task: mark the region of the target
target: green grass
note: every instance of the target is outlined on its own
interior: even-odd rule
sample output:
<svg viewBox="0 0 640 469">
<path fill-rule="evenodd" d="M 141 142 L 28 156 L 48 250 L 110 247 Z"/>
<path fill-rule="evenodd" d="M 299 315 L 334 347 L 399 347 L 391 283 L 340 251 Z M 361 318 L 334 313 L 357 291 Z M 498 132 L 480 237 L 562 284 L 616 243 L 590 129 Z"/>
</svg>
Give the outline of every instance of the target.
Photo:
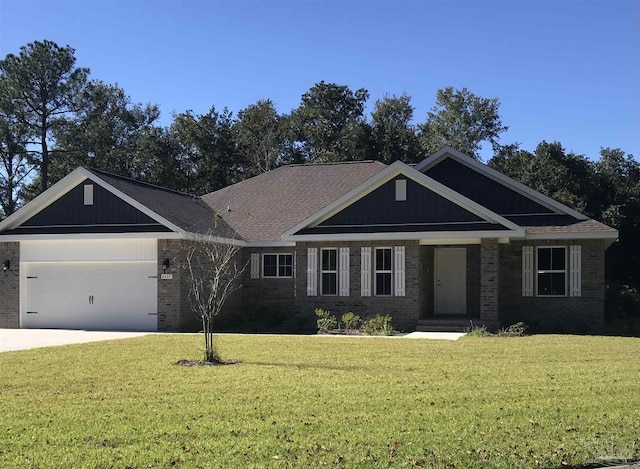
<svg viewBox="0 0 640 469">
<path fill-rule="evenodd" d="M 253 467 L 336 467 L 557 468 L 599 461 L 640 458 L 639 428 L 640 414 L 640 339 L 628 338 L 559 336 L 535 336 L 523 338 L 465 338 L 456 342 L 406 339 L 219 335 L 222 357 L 240 359 L 240 364 L 220 367 L 192 368 L 173 366 L 179 358 L 201 358 L 201 337 L 197 335 L 158 335 L 133 339 L 0 354 L 0 468 Z"/>
</svg>

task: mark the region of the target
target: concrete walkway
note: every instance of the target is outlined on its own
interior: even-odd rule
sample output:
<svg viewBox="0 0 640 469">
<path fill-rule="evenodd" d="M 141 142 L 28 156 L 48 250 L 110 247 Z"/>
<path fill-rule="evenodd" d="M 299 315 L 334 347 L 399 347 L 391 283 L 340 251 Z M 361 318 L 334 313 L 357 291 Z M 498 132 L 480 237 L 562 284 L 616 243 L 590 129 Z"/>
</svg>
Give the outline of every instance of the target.
<svg viewBox="0 0 640 469">
<path fill-rule="evenodd" d="M 101 341 L 142 336 L 149 333 L 143 332 L 110 332 L 75 330 L 33 329 L 0 329 L 0 352 L 23 350 L 35 348 Z"/>
<path fill-rule="evenodd" d="M 150 334 L 146 332 L 126 332 L 44 329 L 0 329 L 0 352 L 23 350 L 45 347 L 118 339 L 136 337 Z M 370 337 L 398 339 L 408 338 L 413 339 L 457 340 L 466 334 L 455 332 L 413 332 L 403 336 L 369 336 L 347 335 L 313 335 L 309 337 L 332 337 L 339 338 Z"/>
</svg>

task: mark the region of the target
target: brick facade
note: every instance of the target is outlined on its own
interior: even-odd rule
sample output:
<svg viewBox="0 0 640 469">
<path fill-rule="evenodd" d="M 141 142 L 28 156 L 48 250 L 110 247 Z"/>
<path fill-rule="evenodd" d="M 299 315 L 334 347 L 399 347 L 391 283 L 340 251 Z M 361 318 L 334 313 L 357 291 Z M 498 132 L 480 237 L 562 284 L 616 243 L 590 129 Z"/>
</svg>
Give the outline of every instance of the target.
<svg viewBox="0 0 640 469">
<path fill-rule="evenodd" d="M 499 247 L 497 239 L 482 239 L 480 249 L 480 319 L 483 324 L 490 328 L 494 329 L 499 326 Z"/>
<path fill-rule="evenodd" d="M 287 314 L 299 314 L 312 323 L 315 319 L 314 310 L 319 307 L 329 310 L 338 317 L 349 311 L 365 317 L 379 313 L 392 315 L 394 328 L 413 331 L 421 318 L 434 318 L 434 251 L 439 246 L 422 246 L 416 241 L 380 242 L 298 243 L 297 247 L 263 248 L 245 248 L 240 251 L 237 262 L 246 268 L 241 280 L 241 287 L 232 294 L 225 305 L 222 315 L 236 314 L 246 307 L 272 306 Z M 596 332 L 602 330 L 604 318 L 604 240 L 579 240 L 526 242 L 516 241 L 509 244 L 499 244 L 494 240 L 486 240 L 480 245 L 467 245 L 467 318 L 478 318 L 491 327 L 505 326 L 520 321 L 526 322 L 533 330 L 561 332 Z M 565 246 L 578 245 L 582 246 L 581 297 L 522 297 L 522 249 L 523 245 L 542 246 Z M 183 240 L 158 240 L 158 331 L 196 331 L 201 328 L 199 319 L 188 301 L 188 284 L 182 267 L 184 262 Z M 377 247 L 405 246 L 405 296 L 361 296 L 361 250 L 362 246 Z M 349 296 L 311 296 L 307 296 L 307 248 L 338 247 L 350 247 Z M 19 242 L 0 242 L 0 262 L 10 260 L 10 271 L 0 273 L 0 290 L 2 294 L 0 305 L 0 328 L 20 328 Z M 290 253 L 294 255 L 294 278 L 262 278 L 262 255 L 266 253 Z M 252 279 L 250 269 L 251 252 L 260 253 L 260 278 Z M 160 279 L 162 273 L 173 274 L 172 280 Z M 162 265 L 165 259 L 169 259 L 170 267 L 163 272 Z"/>
<path fill-rule="evenodd" d="M 296 264 L 297 268 L 296 287 L 296 308 L 299 313 L 311 318 L 315 318 L 314 308 L 321 308 L 329 310 L 338 317 L 345 313 L 350 311 L 363 317 L 370 317 L 376 314 L 391 315 L 393 320 L 393 325 L 396 329 L 407 330 L 415 330 L 421 308 L 421 299 L 423 295 L 420 289 L 419 274 L 422 270 L 420 247 L 417 241 L 380 242 L 300 243 L 296 246 Z M 372 247 L 372 277 L 374 268 L 373 247 L 384 247 L 405 246 L 405 296 L 375 296 L 373 290 L 371 296 L 361 296 L 361 247 Z M 307 296 L 307 248 L 313 247 L 318 248 L 318 254 L 321 248 L 342 247 L 350 247 L 349 296 L 322 296 L 319 289 L 317 296 Z M 318 279 L 320 274 L 320 262 L 318 262 Z"/>
<path fill-rule="evenodd" d="M 500 246 L 500 283 L 499 306 L 501 323 L 505 326 L 523 320 L 535 331 L 566 332 L 600 332 L 604 324 L 604 265 L 605 247 L 604 240 L 554 240 L 550 241 L 524 242 L 519 241 Z M 536 276 L 534 273 L 534 296 L 522 297 L 522 247 L 526 246 L 563 246 L 580 245 L 582 252 L 581 266 L 582 270 L 581 297 L 535 297 Z"/>
<path fill-rule="evenodd" d="M 0 269 L 8 259 L 10 266 L 8 271 L 0 270 L 0 290 L 1 294 L 0 309 L 0 328 L 20 328 L 20 290 L 19 286 L 20 280 L 20 250 L 18 242 L 0 242 Z"/>
</svg>

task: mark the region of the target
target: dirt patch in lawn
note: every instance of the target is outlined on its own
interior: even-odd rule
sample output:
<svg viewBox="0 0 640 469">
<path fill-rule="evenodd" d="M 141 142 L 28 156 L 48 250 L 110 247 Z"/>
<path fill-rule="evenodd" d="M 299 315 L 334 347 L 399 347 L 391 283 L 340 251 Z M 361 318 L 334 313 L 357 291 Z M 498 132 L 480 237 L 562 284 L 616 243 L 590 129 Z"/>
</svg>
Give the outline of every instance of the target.
<svg viewBox="0 0 640 469">
<path fill-rule="evenodd" d="M 215 361 L 193 360 L 182 359 L 175 362 L 175 365 L 180 366 L 192 367 L 205 366 L 216 366 L 231 365 L 240 363 L 240 360 L 219 360 Z"/>
</svg>

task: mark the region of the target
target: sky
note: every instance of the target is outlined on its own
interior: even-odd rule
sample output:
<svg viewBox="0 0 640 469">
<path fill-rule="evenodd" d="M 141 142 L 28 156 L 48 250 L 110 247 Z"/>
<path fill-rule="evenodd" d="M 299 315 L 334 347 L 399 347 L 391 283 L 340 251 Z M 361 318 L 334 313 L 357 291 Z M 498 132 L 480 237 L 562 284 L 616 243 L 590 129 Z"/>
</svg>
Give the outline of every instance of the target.
<svg viewBox="0 0 640 469">
<path fill-rule="evenodd" d="M 261 99 L 271 99 L 282 114 L 299 106 L 301 95 L 321 80 L 370 91 L 369 113 L 376 99 L 407 92 L 415 109 L 414 122 L 423 122 L 434 103 L 437 90 L 449 86 L 466 89 L 485 98 L 499 98 L 502 122 L 510 128 L 500 139 L 503 144 L 518 142 L 530 152 L 542 141 L 560 141 L 565 149 L 597 160 L 601 147 L 619 148 L 640 158 L 640 0 L 465 0 L 367 1 L 303 0 L 291 1 L 107 0 L 0 0 L 0 59 L 35 40 L 49 39 L 76 49 L 77 65 L 91 69 L 91 78 L 120 85 L 133 101 L 160 105 L 163 125 L 170 124 L 172 113 L 193 110 L 196 114 L 226 107 L 235 112 Z M 492 154 L 487 144 L 481 153 L 486 160 Z"/>
</svg>

